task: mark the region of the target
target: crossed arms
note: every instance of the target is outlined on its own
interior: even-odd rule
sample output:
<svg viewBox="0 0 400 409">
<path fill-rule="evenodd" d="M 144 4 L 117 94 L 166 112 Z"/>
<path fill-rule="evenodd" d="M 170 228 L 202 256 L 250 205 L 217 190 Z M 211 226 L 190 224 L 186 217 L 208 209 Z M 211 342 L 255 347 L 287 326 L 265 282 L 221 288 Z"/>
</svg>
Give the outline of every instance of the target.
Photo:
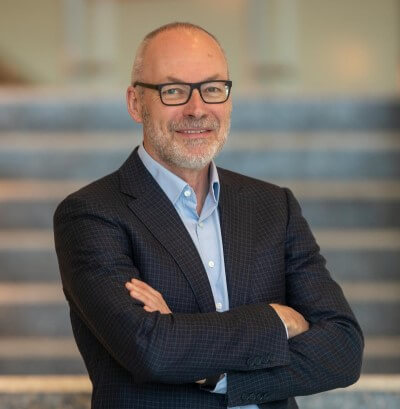
<svg viewBox="0 0 400 409">
<path fill-rule="evenodd" d="M 171 314 L 172 312 L 163 298 L 161 293 L 154 289 L 143 281 L 134 278 L 125 285 L 130 294 L 131 297 L 142 302 L 144 310 L 148 312 L 154 312 L 158 311 L 162 314 Z M 309 329 L 309 324 L 302 315 L 290 307 L 278 304 L 272 303 L 268 304 L 273 308 L 284 323 L 288 331 L 289 339 L 306 331 Z"/>
<path fill-rule="evenodd" d="M 286 301 L 294 310 L 292 319 L 284 316 L 285 307 L 260 303 L 244 305 L 223 313 L 168 313 L 168 304 L 153 304 L 143 298 L 150 290 L 133 299 L 127 292 L 125 285 L 133 279 L 141 280 L 141 275 L 134 263 L 133 245 L 127 237 L 126 228 L 115 214 L 115 209 L 96 204 L 84 197 L 70 197 L 58 209 L 55 215 L 55 240 L 64 290 L 70 306 L 118 363 L 132 374 L 136 382 L 189 383 L 221 373 L 228 373 L 228 405 L 232 406 L 256 402 L 254 396 L 263 395 L 263 402 L 285 399 L 292 396 L 309 394 L 347 385 L 356 381 L 359 376 L 363 343 L 360 329 L 340 289 L 325 270 L 311 233 L 304 233 L 304 223 L 297 204 L 288 192 L 288 207 L 291 214 L 286 235 Z M 288 342 L 286 333 L 278 313 L 287 324 L 292 337 Z M 248 401 L 243 401 L 243 394 L 249 392 Z M 297 230 L 301 227 L 303 232 L 300 237 Z"/>
</svg>

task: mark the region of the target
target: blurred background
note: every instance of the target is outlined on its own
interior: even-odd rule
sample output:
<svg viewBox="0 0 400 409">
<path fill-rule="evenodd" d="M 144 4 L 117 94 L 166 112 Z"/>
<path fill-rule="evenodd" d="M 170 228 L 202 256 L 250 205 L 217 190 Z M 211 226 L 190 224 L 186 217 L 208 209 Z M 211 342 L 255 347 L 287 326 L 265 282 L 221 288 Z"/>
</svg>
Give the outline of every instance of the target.
<svg viewBox="0 0 400 409">
<path fill-rule="evenodd" d="M 351 408 L 400 408 L 400 0 L 34 0 L 0 0 L 0 406 L 7 408 L 27 407 L 88 408 L 90 388 L 83 363 L 73 341 L 67 307 L 61 289 L 52 233 L 52 215 L 57 204 L 70 192 L 118 168 L 141 139 L 141 129 L 131 121 L 125 107 L 125 90 L 129 84 L 132 61 L 138 44 L 146 33 L 163 24 L 173 21 L 188 21 L 202 26 L 218 37 L 228 56 L 233 89 L 234 107 L 230 140 L 217 161 L 219 165 L 291 188 L 297 197 L 322 249 L 333 277 L 339 281 L 364 330 L 366 342 L 363 376 L 355 388 L 300 399 L 303 408 Z"/>
</svg>

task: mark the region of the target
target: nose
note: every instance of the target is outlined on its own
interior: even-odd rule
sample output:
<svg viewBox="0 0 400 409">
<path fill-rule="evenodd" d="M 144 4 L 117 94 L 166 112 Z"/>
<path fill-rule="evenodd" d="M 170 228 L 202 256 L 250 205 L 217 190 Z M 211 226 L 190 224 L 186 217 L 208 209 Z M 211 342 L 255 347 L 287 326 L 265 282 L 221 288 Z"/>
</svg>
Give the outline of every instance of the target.
<svg viewBox="0 0 400 409">
<path fill-rule="evenodd" d="M 189 116 L 195 118 L 200 118 L 206 115 L 206 109 L 207 111 L 206 104 L 202 99 L 201 97 L 198 89 L 194 89 L 190 98 L 188 102 L 184 105 L 184 109 L 183 113 L 185 116 Z"/>
</svg>

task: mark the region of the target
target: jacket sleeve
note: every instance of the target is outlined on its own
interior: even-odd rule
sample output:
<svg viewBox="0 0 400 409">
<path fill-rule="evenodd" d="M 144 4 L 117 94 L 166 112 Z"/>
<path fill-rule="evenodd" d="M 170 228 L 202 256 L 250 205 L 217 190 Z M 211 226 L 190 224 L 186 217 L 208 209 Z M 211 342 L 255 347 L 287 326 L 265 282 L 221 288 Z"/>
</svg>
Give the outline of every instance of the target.
<svg viewBox="0 0 400 409">
<path fill-rule="evenodd" d="M 228 383 L 227 394 L 229 406 L 234 406 L 275 401 L 297 396 L 312 394 L 339 387 L 345 387 L 355 382 L 359 377 L 361 368 L 363 345 L 363 338 L 361 330 L 339 286 L 331 277 L 325 266 L 325 261 L 322 256 L 307 223 L 301 214 L 300 206 L 289 190 L 285 189 L 288 206 L 288 219 L 285 244 L 286 300 L 287 304 L 302 314 L 310 322 L 310 329 L 288 341 L 290 359 L 288 363 L 272 368 L 243 372 L 233 371 L 228 374 Z"/>
<path fill-rule="evenodd" d="M 149 313 L 144 310 L 141 304 L 132 299 L 125 288 L 125 283 L 134 277 L 140 278 L 140 273 L 135 266 L 133 248 L 128 232 L 115 215 L 116 209 L 109 208 L 104 204 L 94 204 L 86 198 L 71 196 L 59 205 L 54 216 L 55 243 L 64 290 L 71 309 L 76 313 L 103 346 L 118 363 L 132 374 L 135 382 L 187 383 L 229 371 L 242 371 L 253 369 L 253 357 L 263 357 L 257 368 L 270 368 L 287 364 L 289 356 L 284 327 L 273 309 L 264 303 L 245 306 L 223 313 L 173 314 L 163 315 L 157 312 Z"/>
</svg>

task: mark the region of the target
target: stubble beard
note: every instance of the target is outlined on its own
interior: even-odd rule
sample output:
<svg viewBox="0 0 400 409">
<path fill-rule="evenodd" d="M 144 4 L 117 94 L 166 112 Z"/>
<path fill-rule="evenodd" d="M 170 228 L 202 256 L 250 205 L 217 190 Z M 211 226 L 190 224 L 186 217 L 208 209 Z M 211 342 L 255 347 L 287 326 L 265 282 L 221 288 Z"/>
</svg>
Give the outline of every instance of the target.
<svg viewBox="0 0 400 409">
<path fill-rule="evenodd" d="M 230 120 L 228 119 L 226 124 L 221 125 L 220 121 L 215 118 L 193 119 L 187 118 L 180 121 L 170 121 L 167 125 L 167 130 L 165 131 L 156 123 L 152 119 L 147 109 L 143 105 L 142 110 L 143 129 L 145 137 L 149 140 L 158 157 L 165 163 L 175 167 L 196 170 L 200 170 L 207 166 L 218 154 L 221 150 L 226 141 L 230 127 Z M 212 138 L 177 138 L 175 132 L 180 129 L 194 129 L 192 128 L 212 129 L 216 136 Z"/>
</svg>

